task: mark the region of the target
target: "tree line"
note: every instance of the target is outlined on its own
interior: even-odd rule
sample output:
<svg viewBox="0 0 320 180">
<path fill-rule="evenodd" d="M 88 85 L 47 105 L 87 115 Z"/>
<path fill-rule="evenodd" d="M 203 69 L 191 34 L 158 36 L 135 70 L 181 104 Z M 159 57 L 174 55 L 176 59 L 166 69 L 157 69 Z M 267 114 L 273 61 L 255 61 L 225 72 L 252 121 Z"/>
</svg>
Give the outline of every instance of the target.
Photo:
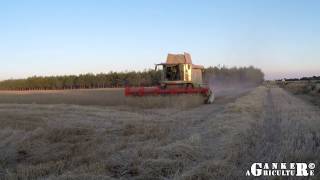
<svg viewBox="0 0 320 180">
<path fill-rule="evenodd" d="M 275 81 L 311 81 L 320 80 L 320 76 L 311 76 L 313 77 L 309 77 L 295 78 L 284 78 L 283 80 L 281 79 Z"/>
<path fill-rule="evenodd" d="M 37 76 L 31 77 L 24 79 L 13 79 L 2 81 L 0 83 L 0 90 L 50 90 L 73 89 L 80 89 L 103 88 L 110 88 L 130 86 L 153 86 L 157 85 L 161 79 L 161 71 L 151 70 L 145 70 L 143 71 L 137 71 L 115 72 L 104 73 L 94 74 L 91 73 L 78 75 L 52 76 L 47 77 Z M 222 67 L 209 67 L 204 70 L 204 82 L 214 81 L 218 81 L 231 82 L 235 81 L 250 82 L 256 84 L 260 84 L 263 80 L 263 74 L 261 70 L 253 67 L 230 68 Z"/>
</svg>

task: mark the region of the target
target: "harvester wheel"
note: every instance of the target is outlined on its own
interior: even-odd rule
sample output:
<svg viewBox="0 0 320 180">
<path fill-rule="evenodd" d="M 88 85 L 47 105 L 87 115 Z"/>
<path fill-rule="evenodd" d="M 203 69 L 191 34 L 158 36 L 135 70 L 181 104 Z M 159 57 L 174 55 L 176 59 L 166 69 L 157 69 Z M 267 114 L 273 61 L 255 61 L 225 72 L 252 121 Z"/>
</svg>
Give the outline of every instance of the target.
<svg viewBox="0 0 320 180">
<path fill-rule="evenodd" d="M 206 103 L 207 104 L 212 104 L 213 103 L 215 99 L 214 92 L 213 91 L 209 89 L 207 96 Z"/>
</svg>

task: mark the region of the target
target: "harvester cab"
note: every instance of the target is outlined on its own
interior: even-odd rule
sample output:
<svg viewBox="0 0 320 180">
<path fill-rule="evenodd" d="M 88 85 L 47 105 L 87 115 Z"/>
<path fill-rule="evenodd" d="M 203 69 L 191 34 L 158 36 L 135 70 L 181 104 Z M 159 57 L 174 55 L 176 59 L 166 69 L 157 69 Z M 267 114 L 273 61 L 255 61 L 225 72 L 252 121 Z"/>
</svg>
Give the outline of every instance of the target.
<svg viewBox="0 0 320 180">
<path fill-rule="evenodd" d="M 155 70 L 161 70 L 161 80 L 159 83 L 160 85 L 156 87 L 126 87 L 125 92 L 125 96 L 134 96 L 157 95 L 165 95 L 188 94 L 201 94 L 206 97 L 205 102 L 211 104 L 214 100 L 214 95 L 213 91 L 209 88 L 207 84 L 204 84 L 202 79 L 203 75 L 204 67 L 200 65 L 196 65 L 192 64 L 191 56 L 187 53 L 182 54 L 168 54 L 166 63 L 156 64 Z"/>
<path fill-rule="evenodd" d="M 190 88 L 199 87 L 203 86 L 202 77 L 203 72 L 204 68 L 203 66 L 197 65 L 192 64 L 192 62 L 190 54 L 186 53 L 182 54 L 168 54 L 166 63 L 164 63 L 156 64 L 156 68 L 155 68 L 157 71 L 160 65 L 162 68 L 162 79 L 160 83 L 161 87 L 164 88 L 168 88 L 172 87 L 177 88 Z"/>
</svg>

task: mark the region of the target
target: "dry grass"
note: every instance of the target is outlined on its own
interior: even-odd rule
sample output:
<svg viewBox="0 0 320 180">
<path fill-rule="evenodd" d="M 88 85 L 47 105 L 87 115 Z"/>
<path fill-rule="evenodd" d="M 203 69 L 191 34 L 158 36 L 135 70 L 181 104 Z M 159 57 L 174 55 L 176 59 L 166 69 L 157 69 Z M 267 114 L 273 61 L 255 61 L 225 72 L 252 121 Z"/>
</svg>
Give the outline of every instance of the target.
<svg viewBox="0 0 320 180">
<path fill-rule="evenodd" d="M 191 169 L 183 173 L 178 179 L 240 179 L 245 173 L 239 173 L 234 170 L 243 170 L 244 167 L 238 167 L 235 156 L 230 157 L 233 153 L 241 151 L 241 146 L 236 146 L 237 144 L 243 142 L 247 137 L 239 138 L 240 134 L 242 136 L 251 130 L 252 125 L 258 122 L 262 117 L 261 115 L 264 108 L 264 99 L 267 89 L 264 87 L 259 87 L 249 94 L 238 99 L 235 102 L 227 104 L 223 113 L 219 113 L 211 116 L 205 124 L 206 130 L 203 136 L 204 136 L 202 148 L 205 150 L 206 158 Z"/>
<path fill-rule="evenodd" d="M 119 89 L 108 88 L 104 89 L 90 89 L 60 90 L 38 91 L 0 91 L 0 103 L 23 104 L 65 104 L 86 105 L 106 105 L 108 106 L 121 105 L 125 104 L 124 90 L 120 88 Z"/>
<path fill-rule="evenodd" d="M 282 87 L 287 90 L 295 94 L 305 94 L 316 95 L 320 95 L 320 82 L 318 81 L 291 81 L 293 82 L 279 83 L 281 87 Z"/>
<path fill-rule="evenodd" d="M 140 108 L 133 110 L 119 106 L 106 107 L 102 106 L 56 105 L 21 104 L 0 104 L 0 178 L 5 179 L 153 179 L 238 179 L 244 175 L 244 171 L 249 168 L 252 162 L 268 161 L 319 162 L 319 131 L 319 109 L 310 105 L 278 88 L 259 87 L 250 93 L 235 100 L 218 99 L 216 104 L 190 107 L 184 109 L 174 106 L 168 109 L 157 108 L 149 109 Z M 143 107 L 147 102 L 141 102 Z"/>
<path fill-rule="evenodd" d="M 315 105 L 320 107 L 320 82 L 318 81 L 309 81 L 311 82 L 305 81 L 296 81 L 287 83 L 282 83 L 279 85 L 289 92 L 301 98 L 314 104 Z"/>
<path fill-rule="evenodd" d="M 263 112 L 261 118 L 258 118 L 256 122 L 252 124 L 250 129 L 237 138 L 238 143 L 233 145 L 233 150 L 228 160 L 232 166 L 236 166 L 230 176 L 239 175 L 243 175 L 246 168 L 247 170 L 252 162 L 299 162 L 316 163 L 318 167 L 320 164 L 320 114 L 318 108 L 304 102 L 300 99 L 296 98 L 279 88 L 272 88 L 267 91 L 268 92 L 265 98 Z M 319 172 L 315 178 L 315 179 L 319 178 Z M 293 177 L 289 179 L 294 179 Z"/>
</svg>

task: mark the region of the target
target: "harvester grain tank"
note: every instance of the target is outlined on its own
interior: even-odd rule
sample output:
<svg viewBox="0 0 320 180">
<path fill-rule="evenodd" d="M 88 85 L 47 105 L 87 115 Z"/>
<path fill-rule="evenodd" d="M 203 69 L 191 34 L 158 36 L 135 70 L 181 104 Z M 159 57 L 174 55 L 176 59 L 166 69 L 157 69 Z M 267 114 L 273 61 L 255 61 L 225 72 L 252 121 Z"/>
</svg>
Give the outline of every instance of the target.
<svg viewBox="0 0 320 180">
<path fill-rule="evenodd" d="M 214 95 L 212 91 L 208 86 L 208 85 L 203 83 L 203 75 L 204 67 L 201 65 L 196 65 L 192 63 L 191 56 L 187 53 L 182 54 L 168 54 L 167 59 L 165 63 L 156 64 L 155 69 L 157 70 L 161 70 L 161 80 L 158 87 L 125 87 L 125 96 L 134 96 L 157 95 L 166 95 L 189 94 L 200 94 L 206 97 L 205 103 L 212 103 L 214 100 Z"/>
</svg>

